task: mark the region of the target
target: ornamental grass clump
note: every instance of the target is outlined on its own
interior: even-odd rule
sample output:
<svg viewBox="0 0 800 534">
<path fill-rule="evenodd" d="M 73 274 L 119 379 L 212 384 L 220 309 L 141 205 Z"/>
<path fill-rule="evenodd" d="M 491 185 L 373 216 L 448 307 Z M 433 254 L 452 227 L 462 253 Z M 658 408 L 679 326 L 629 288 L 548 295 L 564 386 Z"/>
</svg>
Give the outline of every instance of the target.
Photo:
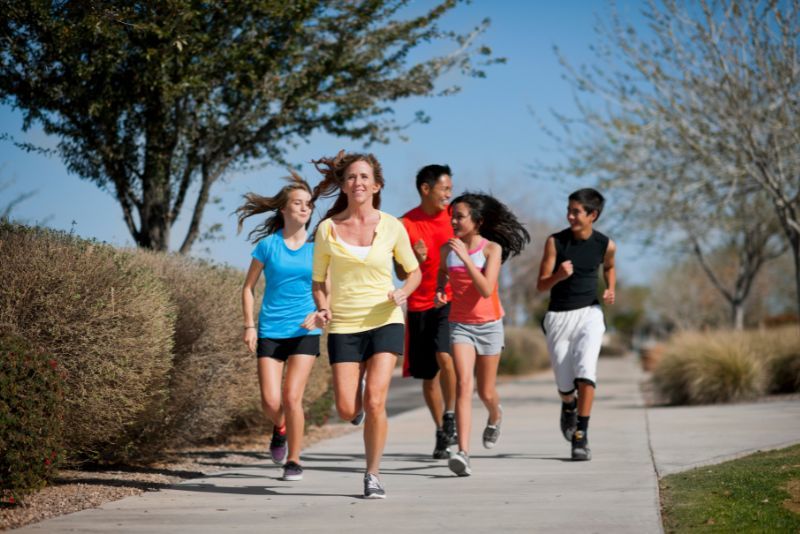
<svg viewBox="0 0 800 534">
<path fill-rule="evenodd" d="M 768 391 L 775 394 L 800 392 L 800 328 L 796 325 L 782 327 L 752 332 L 749 336 L 749 343 L 753 351 L 757 352 L 763 359 L 765 364 L 768 382 Z"/>
<path fill-rule="evenodd" d="M 541 331 L 532 328 L 518 327 L 506 327 L 505 332 L 505 346 L 501 355 L 498 371 L 498 374 L 507 375 L 519 375 L 549 368 L 550 363 L 546 341 Z"/>
<path fill-rule="evenodd" d="M 752 399 L 764 394 L 767 386 L 764 362 L 752 348 L 742 333 L 724 332 L 700 333 L 689 332 L 676 335 L 666 346 L 663 358 L 653 373 L 653 383 L 659 397 L 667 403 L 676 405 L 721 403 Z"/>
</svg>

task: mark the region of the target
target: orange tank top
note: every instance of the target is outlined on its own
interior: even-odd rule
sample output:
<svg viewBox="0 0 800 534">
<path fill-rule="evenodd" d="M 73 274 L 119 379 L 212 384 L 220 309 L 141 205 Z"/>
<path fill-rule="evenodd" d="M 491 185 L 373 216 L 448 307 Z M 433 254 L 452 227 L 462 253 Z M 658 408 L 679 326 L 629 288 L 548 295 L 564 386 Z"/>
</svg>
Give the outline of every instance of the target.
<svg viewBox="0 0 800 534">
<path fill-rule="evenodd" d="M 496 283 L 491 295 L 487 298 L 482 297 L 475 286 L 464 264 L 456 254 L 451 251 L 446 258 L 450 284 L 452 288 L 452 301 L 449 316 L 449 321 L 472 324 L 480 324 L 495 321 L 503 317 L 504 313 L 498 294 L 498 289 Z M 488 241 L 484 238 L 476 249 L 468 251 L 472 261 L 481 272 L 485 272 L 486 258 L 483 251 Z"/>
</svg>

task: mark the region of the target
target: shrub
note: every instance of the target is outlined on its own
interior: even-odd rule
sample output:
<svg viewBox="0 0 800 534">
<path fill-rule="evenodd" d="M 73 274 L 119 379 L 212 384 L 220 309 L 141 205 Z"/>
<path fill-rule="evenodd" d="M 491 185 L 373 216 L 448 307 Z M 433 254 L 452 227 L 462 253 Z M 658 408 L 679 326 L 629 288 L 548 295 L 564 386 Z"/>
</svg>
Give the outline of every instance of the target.
<svg viewBox="0 0 800 534">
<path fill-rule="evenodd" d="M 164 426 L 151 440 L 173 447 L 192 445 L 220 440 L 229 433 L 269 427 L 261 408 L 255 356 L 248 352 L 242 340 L 241 290 L 245 274 L 238 270 L 180 256 L 140 251 L 136 252 L 137 262 L 151 270 L 170 288 L 169 294 L 178 312 L 174 340 L 174 360 L 170 378 L 168 410 L 165 415 Z M 305 404 L 310 405 L 327 390 L 330 375 L 323 361 L 314 366 L 306 391 Z"/>
<path fill-rule="evenodd" d="M 27 494 L 42 487 L 53 477 L 62 458 L 62 436 L 63 424 L 62 401 L 62 377 L 59 371 L 57 361 L 43 352 L 34 350 L 22 338 L 3 334 L 0 338 L 0 496 L 12 497 L 18 502 Z"/>
<path fill-rule="evenodd" d="M 653 383 L 659 396 L 670 404 L 699 404 L 729 402 L 754 398 L 764 393 L 766 386 L 764 367 L 761 360 L 741 334 L 726 332 L 716 332 L 711 334 L 686 333 L 679 334 L 669 342 L 665 349 L 663 358 L 653 373 Z"/>
<path fill-rule="evenodd" d="M 550 364 L 545 338 L 542 332 L 533 328 L 517 327 L 505 327 L 505 346 L 500 359 L 498 373 L 508 375 L 520 375 L 548 368 Z"/>
<path fill-rule="evenodd" d="M 1 329 L 27 339 L 32 345 L 45 348 L 65 371 L 64 392 L 64 444 L 72 458 L 124 459 L 136 453 L 142 430 L 161 417 L 170 366 L 174 312 L 163 285 L 150 271 L 132 263 L 130 254 L 99 243 L 79 239 L 61 232 L 8 224 L 0 224 L 0 324 Z"/>
</svg>

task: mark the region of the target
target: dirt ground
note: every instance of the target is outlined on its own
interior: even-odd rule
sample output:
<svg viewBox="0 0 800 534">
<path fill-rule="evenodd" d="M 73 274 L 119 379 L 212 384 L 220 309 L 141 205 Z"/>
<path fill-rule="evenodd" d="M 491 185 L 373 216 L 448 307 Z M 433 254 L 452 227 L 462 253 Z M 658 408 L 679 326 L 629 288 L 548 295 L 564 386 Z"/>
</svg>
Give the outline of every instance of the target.
<svg viewBox="0 0 800 534">
<path fill-rule="evenodd" d="M 0 507 L 0 529 L 5 530 L 19 527 L 57 516 L 99 506 L 105 503 L 149 491 L 157 491 L 188 479 L 200 477 L 226 468 L 233 464 L 259 463 L 269 459 L 268 448 L 269 436 L 263 435 L 237 436 L 223 444 L 211 447 L 185 449 L 171 452 L 167 461 L 147 466 L 134 466 L 72 470 L 61 470 L 55 483 L 28 497 L 23 505 Z M 329 424 L 324 426 L 310 428 L 305 439 L 305 446 L 357 430 L 349 424 Z"/>
</svg>

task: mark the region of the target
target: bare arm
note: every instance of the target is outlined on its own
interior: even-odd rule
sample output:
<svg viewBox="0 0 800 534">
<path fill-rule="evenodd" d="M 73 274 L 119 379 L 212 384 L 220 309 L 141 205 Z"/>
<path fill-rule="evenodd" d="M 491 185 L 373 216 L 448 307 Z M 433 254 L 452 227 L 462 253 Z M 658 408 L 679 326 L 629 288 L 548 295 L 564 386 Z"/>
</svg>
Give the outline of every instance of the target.
<svg viewBox="0 0 800 534">
<path fill-rule="evenodd" d="M 244 331 L 243 340 L 250 352 L 255 352 L 257 341 L 257 331 L 255 327 L 254 312 L 254 301 L 255 303 L 254 290 L 255 286 L 263 270 L 263 263 L 253 258 L 246 276 L 242 292 L 242 306 L 244 321 Z"/>
<path fill-rule="evenodd" d="M 422 277 L 421 270 L 418 268 L 408 274 L 405 282 L 402 287 L 394 290 L 389 293 L 389 299 L 394 301 L 399 306 L 406 302 L 408 297 L 414 292 L 421 282 Z"/>
<path fill-rule="evenodd" d="M 604 302 L 607 304 L 614 304 L 615 300 L 616 273 L 615 268 L 615 260 L 616 246 L 614 241 L 610 240 L 604 257 L 603 270 L 603 274 L 606 285 L 606 289 L 603 295 Z"/>
<path fill-rule="evenodd" d="M 437 273 L 437 283 L 434 301 L 434 305 L 437 309 L 447 304 L 447 296 L 445 288 L 449 281 L 449 275 L 447 267 L 447 255 L 449 251 L 449 245 L 443 245 L 440 250 L 440 264 Z"/>
<path fill-rule="evenodd" d="M 330 291 L 329 278 L 328 276 L 324 282 L 312 281 L 312 294 L 317 310 L 308 315 L 301 325 L 304 328 L 308 330 L 325 327 L 332 320 L 332 313 L 329 307 L 329 297 Z"/>
<path fill-rule="evenodd" d="M 557 256 L 554 238 L 551 236 L 546 241 L 543 255 L 540 266 L 539 275 L 537 283 L 537 289 L 542 292 L 548 291 L 559 282 L 568 278 L 572 275 L 573 269 L 572 262 L 568 260 L 560 264 L 555 272 L 554 271 Z"/>
</svg>

